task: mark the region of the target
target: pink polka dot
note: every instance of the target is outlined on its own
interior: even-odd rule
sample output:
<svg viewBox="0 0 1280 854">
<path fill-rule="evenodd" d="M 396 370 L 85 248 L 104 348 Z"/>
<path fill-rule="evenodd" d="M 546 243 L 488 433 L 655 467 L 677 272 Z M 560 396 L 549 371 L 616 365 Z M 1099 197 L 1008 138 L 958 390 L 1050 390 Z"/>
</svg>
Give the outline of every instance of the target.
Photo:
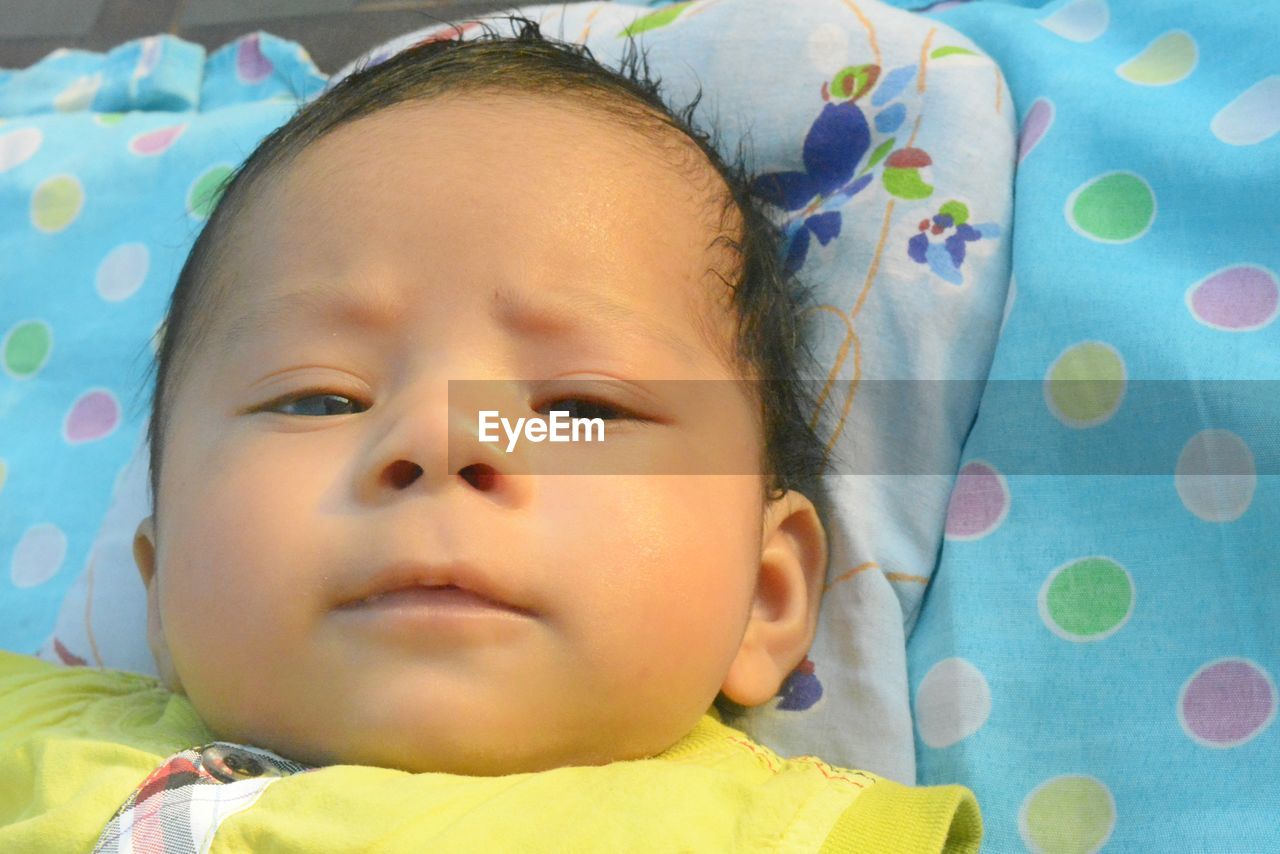
<svg viewBox="0 0 1280 854">
<path fill-rule="evenodd" d="M 1193 316 L 1200 322 L 1208 326 L 1225 331 L 1252 331 L 1267 325 L 1275 318 L 1280 300 L 1280 287 L 1274 274 L 1268 269 L 1255 265 L 1239 265 L 1219 270 L 1193 285 L 1186 294 L 1186 301 Z"/>
<path fill-rule="evenodd" d="M 274 65 L 261 51 L 259 35 L 255 33 L 244 37 L 238 43 L 236 55 L 236 70 L 238 79 L 245 85 L 253 85 L 261 82 L 269 77 L 274 70 Z"/>
<path fill-rule="evenodd" d="M 189 126 L 185 123 L 140 134 L 134 137 L 129 144 L 129 149 L 133 154 L 141 156 L 153 156 L 164 153 L 183 133 Z"/>
<path fill-rule="evenodd" d="M 1252 662 L 1241 658 L 1226 658 L 1209 663 L 1194 674 L 1183 687 L 1178 709 L 1179 717 L 1185 731 L 1195 740 L 1205 746 L 1218 748 L 1233 747 L 1248 741 L 1262 731 L 1275 717 L 1277 701 L 1275 687 L 1266 672 Z"/>
<path fill-rule="evenodd" d="M 1054 120 L 1055 110 L 1053 102 L 1045 98 L 1039 98 L 1032 104 L 1024 118 L 1020 134 L 1018 158 L 1019 163 L 1026 158 L 1039 143 L 1052 125 Z"/>
<path fill-rule="evenodd" d="M 103 389 L 94 389 L 82 395 L 73 405 L 64 422 L 63 433 L 65 441 L 74 444 L 102 439 L 111 433 L 119 424 L 120 408 L 114 395 Z"/>
<path fill-rule="evenodd" d="M 981 538 L 995 530 L 1003 520 L 1009 509 L 1010 499 L 1008 488 L 1003 476 L 986 461 L 975 460 L 968 463 L 959 471 L 950 499 L 945 527 L 946 536 L 950 539 L 969 540 Z"/>
</svg>

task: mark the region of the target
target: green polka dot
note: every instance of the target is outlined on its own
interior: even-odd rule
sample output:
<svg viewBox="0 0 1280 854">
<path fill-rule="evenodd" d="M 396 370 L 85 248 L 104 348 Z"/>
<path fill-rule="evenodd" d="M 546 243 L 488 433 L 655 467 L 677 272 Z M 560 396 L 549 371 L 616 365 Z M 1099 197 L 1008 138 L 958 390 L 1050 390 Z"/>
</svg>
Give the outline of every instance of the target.
<svg viewBox="0 0 1280 854">
<path fill-rule="evenodd" d="M 1078 188 L 1070 196 L 1066 205 L 1066 217 L 1072 228 L 1087 238 L 1106 243 L 1126 243 L 1137 239 L 1149 229 L 1154 219 L 1156 208 L 1155 196 L 1147 182 L 1135 173 L 1116 172 L 1097 177 Z"/>
<path fill-rule="evenodd" d="M 1070 775 L 1055 778 L 1041 785 L 1027 798 L 1022 807 L 1019 824 L 1023 839 L 1029 849 L 1047 854 L 1091 854 L 1100 850 L 1113 831 L 1115 822 L 1115 805 L 1111 793 L 1101 781 L 1091 777 Z"/>
<path fill-rule="evenodd" d="M 1185 31 L 1171 31 L 1159 37 L 1136 56 L 1118 67 L 1115 72 L 1122 78 L 1132 83 L 1147 86 L 1162 86 L 1174 84 L 1186 78 L 1194 69 L 1198 61 L 1198 47 L 1193 38 Z"/>
<path fill-rule="evenodd" d="M 79 216 L 84 200 L 83 190 L 78 180 L 70 175 L 58 175 L 44 181 L 36 189 L 32 197 L 31 208 L 31 220 L 35 227 L 46 232 L 55 232 L 63 230 Z"/>
<path fill-rule="evenodd" d="M 38 319 L 19 324 L 11 329 L 5 337 L 3 347 L 3 363 L 7 372 L 18 379 L 28 378 L 38 372 L 45 364 L 50 354 L 52 342 L 52 331 L 48 324 Z"/>
<path fill-rule="evenodd" d="M 119 124 L 125 117 L 125 113 L 114 112 L 112 113 L 103 113 L 94 115 L 94 119 L 100 126 L 109 127 Z"/>
<path fill-rule="evenodd" d="M 232 167 L 224 164 L 212 166 L 198 177 L 189 190 L 187 200 L 187 207 L 190 214 L 200 219 L 207 219 L 212 212 L 224 188 L 222 184 L 234 171 Z"/>
<path fill-rule="evenodd" d="M 1116 350 L 1103 342 L 1086 341 L 1066 349 L 1051 366 L 1046 376 L 1045 387 L 1046 401 L 1053 415 L 1069 426 L 1079 428 L 1096 426 L 1110 419 L 1118 408 L 1124 393 L 1126 381 L 1124 362 Z"/>
<path fill-rule="evenodd" d="M 1106 557 L 1086 557 L 1068 563 L 1051 573 L 1040 593 L 1040 607 L 1042 619 L 1056 633 L 1070 640 L 1098 640 L 1113 634 L 1127 621 L 1134 605 L 1134 589 L 1129 574 L 1120 564 Z"/>
<path fill-rule="evenodd" d="M 0 459 L 0 491 L 2 491 L 7 477 L 7 465 L 4 459 Z"/>
</svg>

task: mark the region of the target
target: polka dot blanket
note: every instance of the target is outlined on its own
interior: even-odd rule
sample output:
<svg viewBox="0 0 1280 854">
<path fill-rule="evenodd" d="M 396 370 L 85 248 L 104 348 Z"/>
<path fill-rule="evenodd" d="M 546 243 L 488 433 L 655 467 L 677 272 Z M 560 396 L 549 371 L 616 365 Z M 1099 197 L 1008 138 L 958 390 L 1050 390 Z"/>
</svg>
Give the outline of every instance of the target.
<svg viewBox="0 0 1280 854">
<path fill-rule="evenodd" d="M 59 49 L 28 69 L 0 71 L 0 394 L 0 639 L 2 648 L 30 654 L 50 635 L 61 601 L 90 560 L 90 546 L 148 416 L 149 390 L 142 381 L 153 355 L 153 339 L 184 258 L 210 211 L 219 185 L 262 137 L 295 111 L 298 99 L 320 91 L 327 80 L 300 46 L 255 32 L 207 56 L 204 48 L 165 34 L 129 42 L 104 54 Z M 105 635 L 122 636 L 136 633 L 135 590 L 110 600 Z M 142 670 L 135 656 L 95 655 L 91 645 L 58 660 Z"/>
<path fill-rule="evenodd" d="M 1280 3 L 1217 4 L 1188 0 L 1068 0 L 1012 3 L 976 2 L 935 4 L 924 14 L 958 28 L 998 61 L 1009 82 L 1020 120 L 1011 303 L 974 429 L 966 442 L 937 569 L 908 647 L 920 784 L 961 781 L 973 789 L 983 809 L 986 847 L 993 851 L 1280 851 L 1280 727 L 1276 722 L 1280 648 L 1280 331 L 1277 314 L 1280 243 L 1273 226 L 1280 187 Z"/>
<path fill-rule="evenodd" d="M 966 38 L 943 25 L 871 0 L 778 4 L 770 0 L 703 0 L 654 8 L 603 2 L 523 7 L 554 38 L 586 43 L 601 61 L 617 66 L 629 36 L 642 43 L 671 103 L 681 108 L 703 91 L 695 121 L 719 129 L 722 148 L 732 154 L 748 131 L 747 162 L 785 235 L 785 263 L 819 290 L 819 377 L 836 418 L 823 430 L 835 464 L 832 558 L 815 645 L 775 698 L 736 723 L 782 755 L 809 754 L 914 784 L 915 746 L 907 690 L 906 642 L 941 545 L 949 493 L 994 349 L 1007 291 L 1016 133 L 1012 105 L 999 69 Z M 9 570 L 0 579 L 0 646 L 70 665 L 105 666 L 155 673 L 146 640 L 145 597 L 130 551 L 135 527 L 150 510 L 142 435 L 150 393 L 142 384 L 168 294 L 221 178 L 294 109 L 293 95 L 313 96 L 324 85 L 296 46 L 254 33 L 203 60 L 198 48 L 165 37 L 124 45 L 106 56 L 68 53 L 0 79 L 0 103 L 10 105 L 0 132 L 0 248 L 6 371 L 0 377 L 0 456 L 8 474 L 0 493 L 0 549 Z M 374 50 L 359 63 L 377 63 L 396 49 L 442 33 L 438 26 Z M 464 38 L 480 32 L 474 20 L 457 24 Z"/>
</svg>

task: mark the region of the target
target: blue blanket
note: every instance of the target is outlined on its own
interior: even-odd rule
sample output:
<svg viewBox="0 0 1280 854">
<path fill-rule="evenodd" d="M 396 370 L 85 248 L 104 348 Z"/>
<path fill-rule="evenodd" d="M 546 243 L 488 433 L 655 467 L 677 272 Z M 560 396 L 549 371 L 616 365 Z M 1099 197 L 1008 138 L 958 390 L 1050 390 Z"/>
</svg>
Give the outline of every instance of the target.
<svg viewBox="0 0 1280 854">
<path fill-rule="evenodd" d="M 1012 301 L 976 422 L 965 446 L 941 558 L 908 648 L 920 783 L 963 782 L 979 797 L 989 851 L 1280 851 L 1280 726 L 1275 722 L 1280 658 L 1280 579 L 1277 546 L 1280 516 L 1280 324 L 1275 320 L 1280 254 L 1275 212 L 1280 190 L 1280 3 L 1210 4 L 1195 0 L 1068 0 L 1015 3 L 938 3 L 926 12 L 967 35 L 1002 65 L 1021 121 L 1014 232 Z"/>
<path fill-rule="evenodd" d="M 0 71 L 0 187 L 0 485 L 0 535 L 7 581 L 21 593 L 5 597 L 21 605 L 0 609 L 0 647 L 30 653 L 46 635 L 71 578 L 46 585 L 64 567 L 82 567 L 124 461 L 128 461 L 148 412 L 144 378 L 153 356 L 144 339 L 164 315 L 173 282 L 222 182 L 263 136 L 293 113 L 299 101 L 321 90 L 326 80 L 301 47 L 265 33 L 252 33 L 207 56 L 203 47 L 165 35 L 128 42 L 105 54 L 60 50 L 28 69 Z"/>
</svg>

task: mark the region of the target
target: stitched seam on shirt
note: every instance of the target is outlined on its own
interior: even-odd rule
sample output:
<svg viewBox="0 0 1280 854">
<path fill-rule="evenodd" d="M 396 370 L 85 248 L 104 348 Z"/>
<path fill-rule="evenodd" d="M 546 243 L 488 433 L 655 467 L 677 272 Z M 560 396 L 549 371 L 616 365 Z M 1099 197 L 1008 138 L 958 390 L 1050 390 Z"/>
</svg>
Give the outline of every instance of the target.
<svg viewBox="0 0 1280 854">
<path fill-rule="evenodd" d="M 827 763 L 817 757 L 805 755 L 794 758 L 790 761 L 799 763 L 813 767 L 820 771 L 827 780 L 840 781 L 850 784 L 859 790 L 863 790 L 876 783 L 875 779 L 856 769 L 848 769 L 852 774 L 867 777 L 868 783 L 857 782 L 849 777 L 834 773 L 835 769 Z"/>
<path fill-rule="evenodd" d="M 767 756 L 766 754 L 760 752 L 751 742 L 743 740 L 729 735 L 728 740 L 744 748 L 753 755 L 756 760 L 769 770 L 776 774 L 779 770 Z"/>
</svg>

